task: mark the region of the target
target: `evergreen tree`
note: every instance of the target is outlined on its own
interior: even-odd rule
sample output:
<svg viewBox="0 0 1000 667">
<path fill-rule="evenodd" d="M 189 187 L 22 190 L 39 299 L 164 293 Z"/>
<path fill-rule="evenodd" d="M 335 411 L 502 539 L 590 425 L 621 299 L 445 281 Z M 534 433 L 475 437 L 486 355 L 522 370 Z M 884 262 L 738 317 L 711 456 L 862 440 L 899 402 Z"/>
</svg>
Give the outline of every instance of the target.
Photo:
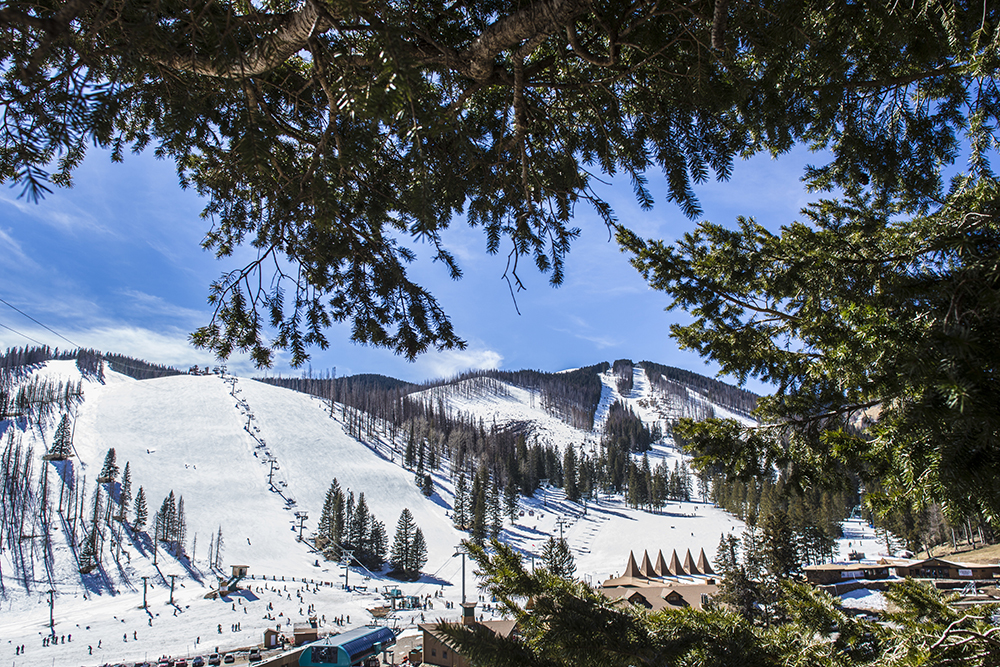
<svg viewBox="0 0 1000 667">
<path fill-rule="evenodd" d="M 576 569 L 575 561 L 567 544 L 564 539 L 557 540 L 551 536 L 543 548 L 541 556 L 544 567 L 552 574 L 558 577 L 571 579 Z"/>
<path fill-rule="evenodd" d="M 317 528 L 316 539 L 316 547 L 324 551 L 328 559 L 337 560 L 339 556 L 339 545 L 342 539 L 343 525 L 344 521 L 343 514 L 343 495 L 338 482 L 334 477 L 326 495 Z"/>
<path fill-rule="evenodd" d="M 46 458 L 49 460 L 67 460 L 71 455 L 71 442 L 72 430 L 69 421 L 68 414 L 64 413 L 61 418 L 54 434 L 53 441 Z"/>
<path fill-rule="evenodd" d="M 132 496 L 131 487 L 132 483 L 131 479 L 130 462 L 126 462 L 122 477 L 121 488 L 119 499 L 119 519 L 123 521 L 125 520 L 132 501 Z"/>
<path fill-rule="evenodd" d="M 428 473 L 424 473 L 422 479 L 422 483 L 421 490 L 424 496 L 429 497 L 434 494 L 434 486 L 432 476 Z"/>
<path fill-rule="evenodd" d="M 423 534 L 420 528 L 416 527 L 414 533 L 410 551 L 411 565 L 414 572 L 419 573 L 427 561 L 427 545 Z"/>
<path fill-rule="evenodd" d="M 173 538 L 177 546 L 176 555 L 179 556 L 183 554 L 184 550 L 184 545 L 186 541 L 186 534 L 187 530 L 183 496 L 180 496 L 177 502 L 176 517 L 175 521 L 174 534 Z"/>
<path fill-rule="evenodd" d="M 390 557 L 390 561 L 395 569 L 408 574 L 413 571 L 412 562 L 412 550 L 413 534 L 416 528 L 412 514 L 408 508 L 404 508 L 398 520 Z"/>
<path fill-rule="evenodd" d="M 577 465 L 575 449 L 571 444 L 566 447 L 563 460 L 563 473 L 564 481 L 563 486 L 567 499 L 572 502 L 578 502 L 580 498 L 577 476 Z"/>
<path fill-rule="evenodd" d="M 107 483 L 114 482 L 117 476 L 119 469 L 116 463 L 116 455 L 115 450 L 113 447 L 108 450 L 98 481 L 102 483 Z"/>
<path fill-rule="evenodd" d="M 416 451 L 414 435 L 414 428 L 412 422 L 409 431 L 409 435 L 406 446 L 404 458 L 404 465 L 408 468 L 413 468 L 415 461 Z"/>
<path fill-rule="evenodd" d="M 141 531 L 145 527 L 148 516 L 147 502 L 144 490 L 141 485 L 136 493 L 134 511 L 133 528 L 137 531 Z"/>
<path fill-rule="evenodd" d="M 467 530 L 470 523 L 468 512 L 469 499 L 466 479 L 464 474 L 460 474 L 455 487 L 455 494 L 453 512 L 453 522 L 455 527 L 460 530 Z"/>
<path fill-rule="evenodd" d="M 483 477 L 487 475 L 482 467 L 474 476 L 470 501 L 472 507 L 471 518 L 471 539 L 478 544 L 482 544 L 487 536 L 487 509 L 486 486 L 488 482 L 488 478 L 484 481 Z"/>
<path fill-rule="evenodd" d="M 796 545 L 796 540 L 786 512 L 779 508 L 767 516 L 764 520 L 762 542 L 763 558 L 766 568 L 771 575 L 777 579 L 785 579 L 800 569 Z"/>
<path fill-rule="evenodd" d="M 161 504 L 160 508 L 154 518 L 154 528 L 156 539 L 160 541 L 171 542 L 176 539 L 177 511 L 176 500 L 172 489 Z"/>
<path fill-rule="evenodd" d="M 500 494 L 500 490 L 497 484 L 491 483 L 487 486 L 487 495 L 489 535 L 491 539 L 497 539 L 503 530 L 503 518 L 504 514 L 501 505 Z"/>
<path fill-rule="evenodd" d="M 388 547 L 387 542 L 388 540 L 384 524 L 380 521 L 373 518 L 371 525 L 370 536 L 366 556 L 367 560 L 366 565 L 370 569 L 376 570 L 381 568 L 385 561 Z"/>
<path fill-rule="evenodd" d="M 220 524 L 214 542 L 214 554 L 211 560 L 212 567 L 216 569 L 221 569 L 223 560 L 224 550 L 224 541 L 221 526 Z"/>
<path fill-rule="evenodd" d="M 504 504 L 507 516 L 511 524 L 516 523 L 518 516 L 518 509 L 519 491 L 513 477 L 509 477 L 504 492 Z"/>
</svg>

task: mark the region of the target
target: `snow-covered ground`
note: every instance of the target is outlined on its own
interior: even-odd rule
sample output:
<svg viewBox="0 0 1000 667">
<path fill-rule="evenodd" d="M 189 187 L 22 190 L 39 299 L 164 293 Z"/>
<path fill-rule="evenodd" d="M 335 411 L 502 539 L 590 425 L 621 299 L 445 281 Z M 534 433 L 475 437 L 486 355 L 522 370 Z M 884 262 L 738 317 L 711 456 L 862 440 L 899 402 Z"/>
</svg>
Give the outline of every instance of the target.
<svg viewBox="0 0 1000 667">
<path fill-rule="evenodd" d="M 462 563 L 454 549 L 466 535 L 451 526 L 452 486 L 443 476 L 435 475 L 435 495 L 425 499 L 390 448 L 369 446 L 351 438 L 330 414 L 328 402 L 247 379 L 185 375 L 138 382 L 107 370 L 104 384 L 84 380 L 86 399 L 77 409 L 74 468 L 78 482 L 86 478 L 88 501 L 108 448 L 115 447 L 119 466 L 131 465 L 133 492 L 144 487 L 152 517 L 169 491 L 184 498 L 190 562 L 159 550 L 155 566 L 148 541 L 128 541 L 118 563 L 106 553 L 100 574 L 79 575 L 61 523 L 57 528 L 51 581 L 40 564 L 27 586 L 15 578 L 8 554 L 0 554 L 0 663 L 19 665 L 88 665 L 153 659 L 162 655 L 204 655 L 217 648 L 228 651 L 262 642 L 263 629 L 304 621 L 310 613 L 325 620 L 323 631 L 342 629 L 333 619 L 343 617 L 347 628 L 373 621 L 367 609 L 385 603 L 377 591 L 391 585 L 410 595 L 429 596 L 433 609 L 396 612 L 388 623 L 413 630 L 421 618 L 458 618 L 458 611 L 441 603 L 461 601 Z M 502 538 L 529 556 L 539 554 L 546 540 L 563 532 L 576 558 L 578 577 L 595 584 L 622 572 L 630 554 L 704 551 L 712 560 L 722 533 L 740 533 L 742 523 L 713 506 L 695 502 L 670 504 L 659 514 L 627 508 L 620 499 L 604 498 L 581 505 L 567 502 L 560 490 L 546 489 L 520 503 L 524 514 L 504 531 Z M 429 557 L 420 581 L 402 584 L 352 567 L 348 576 L 354 591 L 343 590 L 343 568 L 324 560 L 298 539 L 302 511 L 306 513 L 303 534 L 308 537 L 316 527 L 324 497 L 333 477 L 356 494 L 364 492 L 371 511 L 384 523 L 391 542 L 399 512 L 407 506 L 426 537 Z M 511 386 L 506 396 L 448 393 L 449 407 L 482 416 L 486 422 L 534 421 L 539 437 L 557 446 L 594 446 L 598 434 L 581 432 L 544 413 L 532 393 Z M 204 598 L 219 584 L 209 565 L 208 546 L 221 526 L 225 564 L 250 566 L 249 589 L 222 600 Z M 644 373 L 637 368 L 634 389 L 625 398 L 645 421 L 663 418 L 654 403 Z M 80 376 L 73 361 L 49 362 L 40 372 L 77 381 Z M 668 440 L 655 445 L 649 462 L 672 464 L 682 456 Z M 39 458 L 52 439 L 54 424 L 43 433 L 22 434 Z M 870 555 L 878 552 L 870 537 L 859 534 L 843 541 Z M 619 396 L 612 377 L 606 376 L 603 409 Z M 469 598 L 478 599 L 470 562 L 465 572 Z M 50 588 L 56 645 L 42 646 L 50 631 Z M 169 604 L 171 574 L 175 577 L 174 604 Z M 142 609 L 145 578 L 148 609 Z M 483 603 L 476 612 L 490 616 Z"/>
</svg>

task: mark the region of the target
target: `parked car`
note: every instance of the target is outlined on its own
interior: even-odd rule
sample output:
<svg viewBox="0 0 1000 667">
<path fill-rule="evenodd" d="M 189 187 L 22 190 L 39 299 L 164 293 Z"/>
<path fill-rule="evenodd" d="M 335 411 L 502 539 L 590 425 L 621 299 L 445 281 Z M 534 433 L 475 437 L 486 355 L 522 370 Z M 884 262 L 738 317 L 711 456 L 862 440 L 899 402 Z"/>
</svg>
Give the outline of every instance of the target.
<svg viewBox="0 0 1000 667">
<path fill-rule="evenodd" d="M 235 658 L 234 654 L 230 653 L 226 653 L 223 659 L 223 663 L 228 664 L 234 663 L 235 662 Z"/>
<path fill-rule="evenodd" d="M 250 650 L 248 658 L 249 662 L 259 662 L 262 658 L 261 653 L 259 648 L 254 647 Z"/>
<path fill-rule="evenodd" d="M 205 659 L 201 656 L 197 656 L 192 659 L 191 663 L 191 667 L 205 667 Z"/>
<path fill-rule="evenodd" d="M 186 659 L 187 658 L 178 658 L 174 664 L 174 667 L 188 667 L 188 663 Z"/>
<path fill-rule="evenodd" d="M 221 659 L 218 653 L 212 653 L 209 657 L 208 661 L 208 665 L 212 667 L 218 667 L 221 663 Z"/>
</svg>

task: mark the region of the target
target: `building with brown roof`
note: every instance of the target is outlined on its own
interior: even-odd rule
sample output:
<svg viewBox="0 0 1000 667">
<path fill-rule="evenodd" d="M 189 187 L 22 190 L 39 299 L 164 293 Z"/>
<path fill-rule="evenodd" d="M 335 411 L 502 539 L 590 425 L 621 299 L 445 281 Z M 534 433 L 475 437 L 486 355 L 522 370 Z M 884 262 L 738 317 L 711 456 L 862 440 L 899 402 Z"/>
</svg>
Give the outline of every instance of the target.
<svg viewBox="0 0 1000 667">
<path fill-rule="evenodd" d="M 688 548 L 683 565 L 675 549 L 667 565 L 662 552 L 658 552 L 655 566 L 651 566 L 648 552 L 644 552 L 641 566 L 637 566 L 634 554 L 630 552 L 624 574 L 620 577 L 610 578 L 603 583 L 599 590 L 607 597 L 655 611 L 662 609 L 692 607 L 700 610 L 711 596 L 718 592 L 718 583 L 702 548 L 697 563 Z"/>
<path fill-rule="evenodd" d="M 424 664 L 440 667 L 471 667 L 468 659 L 457 651 L 451 645 L 448 639 L 440 630 L 443 622 L 419 624 L 418 628 L 422 631 L 423 639 L 422 659 Z M 463 611 L 462 620 L 463 625 L 476 625 L 484 627 L 503 637 L 507 637 L 514 633 L 516 628 L 516 622 L 512 620 L 475 621 L 475 611 L 476 603 L 461 603 Z"/>
</svg>

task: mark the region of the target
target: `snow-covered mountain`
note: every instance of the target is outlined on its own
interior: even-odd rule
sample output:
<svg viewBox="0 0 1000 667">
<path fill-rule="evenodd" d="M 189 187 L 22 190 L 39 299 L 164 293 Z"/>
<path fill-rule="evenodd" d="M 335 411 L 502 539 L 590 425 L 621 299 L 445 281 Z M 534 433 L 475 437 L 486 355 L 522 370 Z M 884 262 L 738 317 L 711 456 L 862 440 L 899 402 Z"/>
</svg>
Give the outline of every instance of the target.
<svg viewBox="0 0 1000 667">
<path fill-rule="evenodd" d="M 85 664 L 151 659 L 162 654 L 193 655 L 257 644 L 264 628 L 305 620 L 312 611 L 330 631 L 335 618 L 344 617 L 346 626 L 372 621 L 367 609 L 383 603 L 378 591 L 389 584 L 411 595 L 429 596 L 434 610 L 397 612 L 389 622 L 405 628 L 424 617 L 457 618 L 457 612 L 441 603 L 461 598 L 462 563 L 455 548 L 467 534 L 452 527 L 453 483 L 442 473 L 433 472 L 434 494 L 425 498 L 401 462 L 401 445 L 383 437 L 364 444 L 348 435 L 328 401 L 244 378 L 213 375 L 181 375 L 138 381 L 106 369 L 102 381 L 82 375 L 73 361 L 48 361 L 33 368 L 33 374 L 82 384 L 84 397 L 75 407 L 72 459 L 65 464 L 41 460 L 51 442 L 58 416 L 27 430 L 23 421 L 1 421 L 3 447 L 18 441 L 25 453 L 30 446 L 34 484 L 47 469 L 50 499 L 83 487 L 88 504 L 108 449 L 114 447 L 120 468 L 130 465 L 133 492 L 143 487 L 151 518 L 169 492 L 185 499 L 188 559 L 178 559 L 161 549 L 154 556 L 148 539 L 125 537 L 119 558 L 105 552 L 100 568 L 85 576 L 78 571 L 77 553 L 66 538 L 71 525 L 59 518 L 53 521 L 51 558 L 47 558 L 37 521 L 12 542 L 5 537 L 0 562 L 0 658 L 16 665 Z M 712 558 L 721 533 L 741 530 L 738 521 L 707 503 L 672 503 L 660 514 L 631 509 L 616 498 L 603 498 L 585 505 L 568 502 L 560 490 L 544 489 L 521 501 L 522 516 L 505 527 L 501 538 L 530 554 L 539 554 L 545 541 L 562 530 L 577 560 L 577 575 L 595 584 L 623 570 L 629 552 L 704 550 Z M 401 510 L 408 507 L 426 538 L 429 557 L 420 581 L 401 584 L 381 574 L 351 568 L 347 579 L 355 591 L 342 590 L 344 569 L 323 559 L 308 543 L 332 479 L 357 494 L 364 493 L 372 513 L 384 523 L 391 542 Z M 546 413 L 534 391 L 505 384 L 502 392 L 475 392 L 459 383 L 426 390 L 428 398 L 499 425 L 517 422 L 553 446 L 594 447 L 607 406 L 621 398 L 647 423 L 672 419 L 677 404 L 652 388 L 643 368 L 635 368 L 631 390 L 622 395 L 610 370 L 601 377 L 603 389 L 592 432 L 577 430 Z M 250 590 L 222 601 L 204 597 L 219 585 L 209 563 L 209 545 L 222 530 L 225 565 L 249 565 Z M 651 461 L 666 460 L 671 466 L 681 455 L 667 438 L 653 446 Z M 51 633 L 72 639 L 43 647 L 43 638 Z M 475 590 L 471 564 L 466 574 L 470 591 Z M 709 400 L 692 390 L 692 402 Z M 172 575 L 174 604 L 169 605 Z"/>
</svg>

